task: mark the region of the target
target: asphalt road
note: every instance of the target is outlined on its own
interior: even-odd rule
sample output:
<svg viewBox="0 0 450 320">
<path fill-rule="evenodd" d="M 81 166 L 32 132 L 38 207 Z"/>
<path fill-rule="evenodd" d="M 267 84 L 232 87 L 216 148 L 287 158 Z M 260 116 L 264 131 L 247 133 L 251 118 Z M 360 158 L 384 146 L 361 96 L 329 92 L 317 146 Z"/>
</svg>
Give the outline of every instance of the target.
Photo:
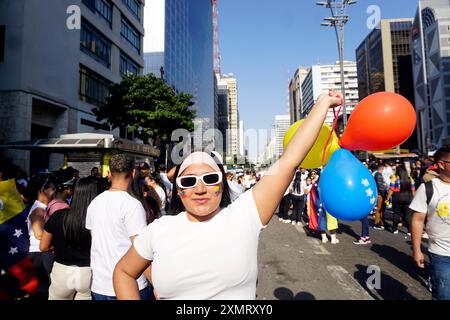
<svg viewBox="0 0 450 320">
<path fill-rule="evenodd" d="M 380 231 L 370 228 L 370 233 L 372 244 L 366 245 L 356 245 L 352 242 L 359 237 L 361 230 L 361 222 L 341 223 L 338 234 L 339 244 L 322 243 L 318 234 L 312 234 L 305 226 L 296 226 L 278 221 L 278 217 L 274 216 L 268 227 L 261 234 L 259 250 L 259 270 L 257 292 L 257 299 L 262 300 L 321 300 L 325 299 L 340 300 L 431 300 L 431 294 L 426 285 L 427 275 L 416 268 L 410 256 L 411 248 L 411 239 L 406 234 L 406 229 L 400 227 L 400 232 L 396 235 L 384 230 Z M 426 248 L 426 239 L 422 242 Z"/>
</svg>

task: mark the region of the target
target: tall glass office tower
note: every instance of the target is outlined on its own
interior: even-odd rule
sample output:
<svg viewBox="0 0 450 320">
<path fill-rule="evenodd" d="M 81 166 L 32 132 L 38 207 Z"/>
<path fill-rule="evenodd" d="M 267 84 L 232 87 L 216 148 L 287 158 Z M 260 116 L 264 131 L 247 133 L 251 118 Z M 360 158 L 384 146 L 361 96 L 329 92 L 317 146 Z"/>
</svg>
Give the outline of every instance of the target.
<svg viewBox="0 0 450 320">
<path fill-rule="evenodd" d="M 153 0 L 148 2 L 145 11 L 145 20 L 144 55 L 145 63 L 144 74 L 151 73 L 164 78 L 167 83 L 173 87 L 175 91 L 189 93 L 194 96 L 195 108 L 197 112 L 196 125 L 202 125 L 202 132 L 214 126 L 214 93 L 213 40 L 213 9 L 211 0 Z"/>
</svg>

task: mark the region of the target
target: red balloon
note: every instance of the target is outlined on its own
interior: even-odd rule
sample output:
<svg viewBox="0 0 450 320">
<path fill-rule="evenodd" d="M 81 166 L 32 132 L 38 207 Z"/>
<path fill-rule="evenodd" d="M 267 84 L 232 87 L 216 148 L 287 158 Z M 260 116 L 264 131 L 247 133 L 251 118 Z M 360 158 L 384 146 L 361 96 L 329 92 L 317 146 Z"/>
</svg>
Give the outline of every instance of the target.
<svg viewBox="0 0 450 320">
<path fill-rule="evenodd" d="M 416 123 L 416 113 L 414 108 L 410 102 L 405 98 L 398 94 L 390 92 L 380 92 L 368 96 L 359 103 L 351 114 L 347 126 L 339 143 L 341 147 L 350 150 L 356 150 L 379 151 L 392 148 L 401 144 L 409 138 L 415 129 Z"/>
</svg>

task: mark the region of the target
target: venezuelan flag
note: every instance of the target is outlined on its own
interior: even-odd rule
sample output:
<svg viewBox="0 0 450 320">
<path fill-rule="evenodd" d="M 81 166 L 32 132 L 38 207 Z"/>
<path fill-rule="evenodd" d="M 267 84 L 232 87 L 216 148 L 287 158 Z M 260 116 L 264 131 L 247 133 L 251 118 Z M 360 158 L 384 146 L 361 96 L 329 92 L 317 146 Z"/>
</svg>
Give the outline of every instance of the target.
<svg viewBox="0 0 450 320">
<path fill-rule="evenodd" d="M 310 195 L 310 199 L 308 204 L 309 210 L 309 223 L 308 227 L 313 230 L 323 231 L 330 230 L 334 230 L 338 228 L 338 223 L 337 219 L 331 216 L 325 209 L 321 200 L 320 195 L 319 189 L 317 184 L 313 184 L 315 185 L 311 188 Z"/>
<path fill-rule="evenodd" d="M 38 283 L 37 277 L 31 261 L 28 256 L 29 240 L 26 221 L 28 215 L 28 211 L 25 207 L 18 191 L 14 179 L 4 181 L 0 181 L 0 197 L 2 205 L 0 209 L 0 266 L 19 281 L 20 289 L 24 295 L 34 296 L 37 293 Z M 12 299 L 9 289 L 0 287 L 0 299 Z"/>
</svg>

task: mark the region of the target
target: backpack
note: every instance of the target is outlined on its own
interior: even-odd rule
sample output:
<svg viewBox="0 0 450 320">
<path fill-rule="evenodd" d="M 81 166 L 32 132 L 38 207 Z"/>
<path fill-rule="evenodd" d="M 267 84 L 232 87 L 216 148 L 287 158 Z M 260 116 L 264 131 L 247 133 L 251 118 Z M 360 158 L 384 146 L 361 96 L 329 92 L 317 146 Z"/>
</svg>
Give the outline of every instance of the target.
<svg viewBox="0 0 450 320">
<path fill-rule="evenodd" d="M 426 200 L 427 206 L 429 205 L 433 195 L 433 187 L 432 180 L 429 181 L 425 183 Z"/>
</svg>

